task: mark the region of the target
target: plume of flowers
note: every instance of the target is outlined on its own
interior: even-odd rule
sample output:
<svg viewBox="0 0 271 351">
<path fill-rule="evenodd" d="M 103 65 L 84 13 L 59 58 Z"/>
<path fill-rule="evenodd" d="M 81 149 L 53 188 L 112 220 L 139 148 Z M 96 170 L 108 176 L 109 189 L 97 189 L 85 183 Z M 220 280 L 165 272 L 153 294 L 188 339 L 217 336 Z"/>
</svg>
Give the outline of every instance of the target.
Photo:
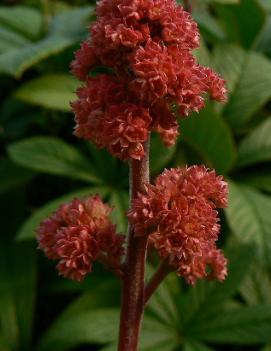
<svg viewBox="0 0 271 351">
<path fill-rule="evenodd" d="M 220 229 L 218 213 L 217 208 L 226 208 L 228 189 L 227 184 L 220 176 L 216 176 L 215 171 L 210 171 L 203 166 L 194 166 L 187 168 L 178 168 L 164 171 L 156 180 L 154 185 L 147 184 L 145 194 L 139 194 L 137 198 L 133 200 L 132 207 L 129 211 L 128 217 L 135 229 L 135 234 L 139 236 L 149 234 L 149 242 L 158 252 L 160 256 L 167 259 L 172 266 L 176 268 L 178 274 L 186 278 L 189 283 L 193 284 L 199 278 L 205 278 L 223 280 L 226 275 L 226 260 L 220 250 L 216 249 L 216 243 Z"/>
<path fill-rule="evenodd" d="M 114 155 L 123 160 L 132 159 L 141 159 L 144 155 L 143 144 L 152 130 L 159 133 L 165 145 L 169 146 L 174 144 L 178 135 L 178 123 L 175 115 L 187 116 L 193 111 L 197 112 L 204 107 L 204 98 L 206 94 L 218 101 L 225 101 L 226 97 L 225 81 L 209 68 L 199 66 L 191 51 L 199 46 L 199 34 L 197 26 L 189 14 L 173 0 L 99 0 L 97 6 L 97 20 L 90 26 L 90 37 L 82 45 L 75 55 L 75 59 L 71 65 L 72 71 L 84 84 L 77 92 L 78 100 L 72 104 L 76 117 L 75 135 L 93 141 L 98 147 L 106 148 Z M 95 68 L 104 66 L 108 68 L 108 73 L 91 78 L 91 73 Z"/>
<path fill-rule="evenodd" d="M 38 229 L 38 237 L 39 247 L 49 259 L 58 260 L 57 268 L 60 274 L 71 279 L 78 281 L 82 281 L 89 272 L 91 272 L 93 262 L 98 259 L 100 255 L 105 255 L 113 266 L 118 266 L 123 252 L 123 248 L 124 236 L 116 233 L 116 229 L 108 217 L 112 209 L 105 204 L 98 195 L 86 198 L 81 200 L 77 199 L 62 205 L 49 217 L 42 221 Z"/>
</svg>

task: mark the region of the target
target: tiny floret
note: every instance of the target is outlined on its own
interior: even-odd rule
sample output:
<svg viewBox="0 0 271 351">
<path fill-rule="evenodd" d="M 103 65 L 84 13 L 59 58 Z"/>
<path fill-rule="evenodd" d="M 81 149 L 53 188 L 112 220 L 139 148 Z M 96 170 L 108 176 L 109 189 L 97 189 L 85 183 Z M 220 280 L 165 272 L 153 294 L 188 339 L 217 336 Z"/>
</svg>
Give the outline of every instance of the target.
<svg viewBox="0 0 271 351">
<path fill-rule="evenodd" d="M 172 266 L 176 268 L 178 274 L 186 278 L 189 283 L 193 284 L 199 278 L 224 280 L 227 273 L 226 266 L 226 260 L 221 252 L 216 247 L 216 242 L 218 238 L 220 227 L 217 208 L 223 208 L 227 206 L 228 190 L 227 184 L 222 177 L 216 175 L 214 171 L 210 171 L 203 166 L 194 166 L 187 168 L 181 168 L 166 170 L 157 178 L 154 185 L 146 185 L 146 194 L 139 194 L 137 198 L 133 200 L 132 207 L 128 213 L 129 222 L 134 226 L 136 235 L 149 235 L 149 242 L 158 252 L 160 256 L 167 259 Z"/>
<path fill-rule="evenodd" d="M 66 204 L 61 205 L 56 212 L 46 219 L 42 221 L 38 229 L 38 236 L 39 248 L 44 251 L 45 255 L 49 258 L 58 261 L 57 268 L 60 274 L 65 277 L 78 281 L 82 281 L 91 270 L 93 262 L 99 258 L 99 255 L 105 255 L 109 258 L 111 263 L 117 266 L 120 262 L 123 251 L 124 236 L 116 233 L 116 229 L 108 217 L 112 209 L 102 202 L 99 196 L 84 198 L 83 200 L 76 199 Z"/>
</svg>

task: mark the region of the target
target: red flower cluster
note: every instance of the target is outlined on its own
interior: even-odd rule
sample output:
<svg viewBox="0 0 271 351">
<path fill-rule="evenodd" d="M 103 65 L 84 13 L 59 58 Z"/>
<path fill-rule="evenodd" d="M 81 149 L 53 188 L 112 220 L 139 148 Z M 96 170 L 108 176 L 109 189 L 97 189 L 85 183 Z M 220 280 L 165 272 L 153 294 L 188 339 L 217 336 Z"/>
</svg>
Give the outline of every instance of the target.
<svg viewBox="0 0 271 351">
<path fill-rule="evenodd" d="M 84 87 L 79 89 L 77 93 L 79 99 L 73 105 L 77 124 L 75 132 L 78 136 L 91 140 L 99 147 L 106 147 L 114 155 L 124 160 L 132 158 L 139 159 L 144 155 L 143 143 L 147 138 L 150 131 L 157 131 L 167 146 L 174 144 L 178 135 L 178 125 L 173 107 L 182 116 L 186 116 L 192 111 L 198 111 L 204 107 L 204 96 L 207 92 L 213 100 L 224 101 L 226 97 L 225 81 L 210 69 L 198 65 L 191 51 L 199 46 L 199 33 L 196 24 L 188 13 L 173 0 L 99 0 L 97 7 L 97 20 L 90 28 L 90 39 L 84 42 L 76 55 L 72 65 L 72 71 L 81 80 L 85 82 Z M 111 69 L 109 74 L 90 79 L 89 74 L 92 69 L 101 66 L 106 66 Z"/>
<path fill-rule="evenodd" d="M 226 260 L 220 251 L 216 247 L 216 243 L 220 229 L 218 213 L 216 209 L 226 207 L 228 190 L 227 183 L 213 171 L 209 171 L 203 166 L 193 166 L 188 168 L 179 168 L 164 171 L 156 180 L 154 185 L 146 185 L 146 194 L 139 194 L 138 198 L 134 199 L 128 215 L 130 222 L 134 225 L 136 236 L 149 234 L 149 243 L 155 247 L 161 256 L 168 259 L 171 265 L 175 267 L 180 275 L 185 277 L 188 282 L 193 284 L 196 279 L 206 277 L 212 279 L 224 280 L 226 273 Z"/>
<path fill-rule="evenodd" d="M 104 204 L 98 195 L 80 200 L 76 199 L 69 203 L 61 205 L 59 209 L 41 223 L 38 232 L 38 236 L 39 248 L 42 249 L 47 257 L 59 261 L 57 267 L 61 275 L 81 282 L 92 269 L 92 263 L 102 254 L 107 256 L 112 264 L 118 266 L 123 252 L 124 235 L 116 234 L 116 229 L 109 219 L 111 208 Z"/>
</svg>

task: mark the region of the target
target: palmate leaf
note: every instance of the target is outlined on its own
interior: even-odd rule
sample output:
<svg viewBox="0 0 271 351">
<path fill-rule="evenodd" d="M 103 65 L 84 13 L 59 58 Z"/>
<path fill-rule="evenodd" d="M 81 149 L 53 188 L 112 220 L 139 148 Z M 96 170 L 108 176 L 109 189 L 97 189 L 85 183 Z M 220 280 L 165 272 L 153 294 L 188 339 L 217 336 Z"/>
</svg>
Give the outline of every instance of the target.
<svg viewBox="0 0 271 351">
<path fill-rule="evenodd" d="M 63 37 L 55 36 L 50 36 L 52 37 L 47 37 L 35 43 L 32 43 L 19 48 L 15 48 L 1 53 L 0 56 L 0 74 L 2 73 L 11 75 L 19 79 L 23 72 L 39 62 L 51 56 L 59 53 L 74 43 L 74 42 L 67 38 Z"/>
<path fill-rule="evenodd" d="M 271 191 L 271 170 L 269 166 L 265 166 L 265 168 L 263 169 L 256 169 L 246 173 L 242 175 L 242 183 L 250 186 L 270 193 Z"/>
<path fill-rule="evenodd" d="M 193 53 L 193 54 L 196 58 L 200 65 L 206 66 L 210 66 L 211 62 L 211 58 L 210 53 L 205 43 L 203 38 L 202 38 L 200 43 L 200 47 L 199 48 L 194 50 Z"/>
<path fill-rule="evenodd" d="M 222 44 L 215 46 L 213 53 L 212 60 L 212 64 L 217 72 L 218 71 L 225 80 L 230 94 L 235 91 L 239 82 L 240 75 L 241 75 L 244 68 L 245 61 L 247 57 L 247 53 L 244 49 L 237 45 L 229 44 Z"/>
<path fill-rule="evenodd" d="M 114 279 L 101 280 L 95 283 L 95 288 L 93 285 L 90 290 L 83 294 L 68 306 L 55 321 L 52 323 L 39 342 L 37 350 L 49 350 L 52 346 L 58 350 L 65 350 L 82 343 L 101 343 L 103 344 L 116 338 L 118 325 L 119 311 L 115 308 L 113 308 L 119 300 L 120 287 L 119 286 Z M 78 323 L 78 330 L 76 340 L 73 337 L 73 323 Z M 108 327 L 111 331 L 111 336 L 105 335 L 101 336 L 108 331 Z M 98 317 L 97 324 L 95 325 L 96 318 L 95 316 L 96 310 Z M 87 323 L 87 326 L 83 326 L 81 330 L 81 323 Z M 111 321 L 110 317 L 114 318 Z"/>
<path fill-rule="evenodd" d="M 258 162 L 268 161 L 271 160 L 271 117 L 267 119 L 252 131 L 241 143 L 238 150 L 237 166 L 241 167 L 254 164 Z"/>
<path fill-rule="evenodd" d="M 271 12 L 271 4 L 269 0 L 258 0 L 259 2 L 259 3 L 263 9 L 269 12 Z"/>
<path fill-rule="evenodd" d="M 0 52 L 0 73 L 12 75 L 17 78 L 20 78 L 24 71 L 48 57 L 62 51 L 78 42 L 84 35 L 84 30 L 90 17 L 93 12 L 93 7 L 89 6 L 87 6 L 80 8 L 73 8 L 65 11 L 55 16 L 49 24 L 49 30 L 47 35 L 39 40 L 35 36 L 32 41 L 26 42 L 20 46 L 16 45 L 12 47 L 5 44 L 6 40 L 2 45 L 0 41 L 0 47 L 6 47 L 5 51 Z M 7 13 L 5 23 L 1 23 L 1 13 L 0 16 L 0 29 L 4 27 L 4 30 L 14 31 L 17 34 L 15 27 L 19 25 L 19 20 L 14 20 L 11 18 L 15 13 L 22 11 L 21 7 L 13 7 L 12 10 L 8 8 L 3 9 Z M 35 26 L 35 20 L 30 19 L 27 15 L 24 20 L 21 21 L 23 14 L 22 16 L 18 16 L 21 22 L 27 21 L 30 25 Z M 33 35 L 37 35 L 40 31 L 35 30 Z M 24 33 L 24 30 L 20 30 L 19 33 Z M 23 8 L 28 12 L 28 9 Z M 28 39 L 29 35 L 25 38 Z"/>
<path fill-rule="evenodd" d="M 228 39 L 232 42 L 239 43 L 246 48 L 250 48 L 253 44 L 256 38 L 264 23 L 265 19 L 265 14 L 257 0 L 241 0 L 235 4 L 214 4 L 214 8 L 216 12 L 219 22 L 224 30 L 227 34 Z M 253 16 L 247 16 L 248 13 L 253 13 Z"/>
<path fill-rule="evenodd" d="M 140 350 L 147 351 L 174 351 L 179 344 L 178 335 L 176 331 L 173 327 L 165 324 L 152 317 L 145 315 L 142 328 L 142 333 L 140 341 Z"/>
<path fill-rule="evenodd" d="M 82 311 L 81 313 L 74 314 L 60 323 L 53 325 L 37 347 L 37 351 L 46 351 L 52 347 L 56 351 L 63 351 L 82 344 L 105 344 L 115 342 L 110 347 L 106 346 L 103 350 L 116 350 L 116 343 L 118 336 L 119 314 L 119 309 L 110 308 L 104 309 L 94 309 Z M 140 346 L 140 350 L 145 351 L 173 351 L 178 346 L 176 335 L 173 330 L 168 328 L 152 317 L 145 316 L 143 324 Z"/>
<path fill-rule="evenodd" d="M 227 85 L 229 89 L 229 102 L 225 107 L 223 113 L 227 121 L 234 129 L 238 129 L 247 123 L 256 111 L 257 112 L 271 97 L 271 62 L 260 53 L 248 52 L 236 45 L 223 44 L 218 46 L 214 49 L 213 60 L 213 65 L 215 68 L 223 77 L 227 81 Z"/>
<path fill-rule="evenodd" d="M 237 309 L 227 310 L 213 318 L 199 324 L 195 323 L 191 326 L 190 333 L 197 339 L 215 343 L 238 344 L 248 345 L 251 344 L 266 343 L 271 341 L 271 305 L 256 305 L 258 306 L 244 307 Z"/>
<path fill-rule="evenodd" d="M 215 3 L 226 4 L 237 4 L 241 1 L 239 0 L 210 0 L 211 3 Z"/>
<path fill-rule="evenodd" d="M 271 242 L 271 234 L 270 230 L 271 222 L 270 214 L 271 208 L 271 198 L 261 193 L 254 189 L 247 186 L 240 185 L 236 183 L 230 182 L 229 206 L 226 210 L 226 216 L 230 227 L 233 233 L 238 239 L 241 242 L 252 243 L 256 244 L 258 256 L 261 261 L 266 264 L 270 264 Z"/>
<path fill-rule="evenodd" d="M 1 240 L 0 251 L 0 279 L 1 283 L 0 294 L 0 323 L 4 340 L 9 347 L 13 350 L 18 348 L 25 349 L 29 349 L 32 330 L 33 314 L 35 294 L 36 276 L 36 255 L 35 244 L 31 243 L 17 243 L 12 245 Z"/>
<path fill-rule="evenodd" d="M 202 8 L 198 8 L 200 9 L 193 11 L 193 17 L 199 25 L 200 28 L 203 33 L 212 40 L 216 41 L 220 41 L 225 40 L 226 36 L 225 32 L 216 18 L 215 18 L 209 13 L 207 9 Z"/>
<path fill-rule="evenodd" d="M 116 303 L 111 301 L 113 295 L 118 302 L 119 288 L 114 280 L 99 283 L 90 291 L 84 294 L 71 304 L 49 328 L 41 340 L 37 348 L 38 351 L 48 350 L 53 347 L 55 351 L 66 350 L 84 343 L 109 344 L 102 350 L 116 350 L 116 345 L 118 336 L 119 314 L 119 309 L 111 307 Z M 143 327 L 140 350 L 147 351 L 154 351 L 158 350 L 169 351 L 173 351 L 178 344 L 175 331 L 153 317 L 146 314 Z M 76 338 L 72 337 L 76 331 Z M 108 295 L 110 290 L 110 297 Z"/>
<path fill-rule="evenodd" d="M 57 14 L 53 17 L 49 25 L 49 35 L 56 36 L 66 37 L 75 40 L 81 40 L 82 36 L 86 35 L 86 28 L 90 19 L 90 17 L 94 15 L 94 6 L 83 6 L 68 9 Z"/>
<path fill-rule="evenodd" d="M 223 283 L 215 282 L 201 281 L 197 282 L 196 286 L 189 289 L 188 293 L 181 299 L 180 312 L 183 321 L 184 329 L 184 333 L 187 338 L 191 337 L 190 330 L 195 323 L 205 323 L 205 321 L 211 318 L 210 316 L 216 315 L 220 307 L 230 298 L 235 294 L 248 272 L 249 268 L 254 256 L 254 251 L 251 246 L 244 245 L 236 248 L 230 248 L 229 252 L 226 256 L 228 260 L 228 275 Z"/>
<path fill-rule="evenodd" d="M 52 326 L 48 332 L 42 340 L 37 348 L 38 351 L 46 351 L 52 349 L 56 351 L 63 351 L 81 344 L 104 344 L 116 340 L 118 332 L 119 314 L 119 310 L 114 308 L 109 308 L 105 309 L 92 309 L 78 312 L 61 323 L 57 323 L 57 327 Z"/>
<path fill-rule="evenodd" d="M 10 50 L 11 50 L 15 48 L 20 47 L 23 45 L 28 44 L 31 42 L 30 41 L 21 35 L 7 29 L 0 26 L 0 53 Z"/>
<path fill-rule="evenodd" d="M 168 276 L 154 293 L 151 298 L 147 305 L 147 312 L 153 315 L 162 322 L 169 326 L 175 326 L 173 327 L 179 326 L 180 322 L 176 303 L 174 299 L 173 295 L 170 290 L 168 282 Z M 155 271 L 155 269 L 151 265 L 147 265 L 147 272 L 146 274 L 149 280 Z M 171 274 L 176 274 L 175 272 Z M 175 278 L 178 279 L 180 278 Z"/>
<path fill-rule="evenodd" d="M 15 98 L 28 103 L 41 106 L 47 108 L 67 112 L 71 110 L 70 104 L 75 98 L 75 92 L 77 88 L 79 83 L 71 75 L 65 74 L 50 74 L 31 80 L 24 84 L 17 90 L 14 93 Z"/>
<path fill-rule="evenodd" d="M 212 351 L 214 350 L 209 347 L 208 347 L 202 343 L 198 341 L 192 340 L 188 340 L 190 341 L 186 341 L 184 347 L 184 351 Z"/>
<path fill-rule="evenodd" d="M 235 150 L 233 138 L 230 130 L 221 116 L 213 111 L 212 107 L 208 106 L 198 114 L 194 114 L 186 119 L 180 120 L 180 129 L 183 140 L 193 147 L 197 151 L 202 155 L 207 165 L 216 169 L 218 173 L 226 173 L 233 165 L 235 157 Z"/>
<path fill-rule="evenodd" d="M 25 240 L 34 239 L 36 234 L 35 232 L 40 222 L 58 208 L 59 205 L 63 203 L 71 200 L 75 198 L 78 198 L 90 195 L 100 194 L 102 197 L 106 196 L 108 192 L 105 188 L 99 187 L 86 187 L 88 188 L 81 189 L 68 194 L 54 200 L 39 209 L 33 213 L 33 215 L 28 218 L 22 226 L 19 231 L 17 236 L 17 240 Z"/>
<path fill-rule="evenodd" d="M 9 347 L 5 338 L 0 329 L 0 350 L 3 351 L 11 351 L 10 347 Z"/>
<path fill-rule="evenodd" d="M 22 140 L 9 145 L 8 150 L 9 155 L 14 162 L 29 169 L 50 174 L 60 175 L 94 183 L 100 183 L 99 176 L 95 173 L 95 169 L 85 157 L 73 147 L 59 139 L 51 137 L 33 137 L 28 139 Z"/>
<path fill-rule="evenodd" d="M 271 287 L 271 282 L 268 270 L 256 261 L 252 266 L 248 274 L 245 279 L 241 285 L 239 290 L 246 303 L 250 305 L 265 304 L 271 304 L 271 293 L 270 295 Z"/>
<path fill-rule="evenodd" d="M 0 6 L 0 27 L 8 29 L 13 32 L 23 36 L 31 40 L 37 39 L 40 35 L 42 30 L 43 24 L 43 20 L 42 15 L 40 12 L 33 8 L 25 6 L 13 6 L 15 7 Z"/>
<path fill-rule="evenodd" d="M 264 26 L 259 34 L 255 44 L 255 48 L 256 50 L 264 53 L 270 56 L 271 52 L 271 2 L 268 1 L 270 0 L 266 0 L 269 2 L 270 9 L 269 7 L 269 15 L 268 15 Z"/>
</svg>

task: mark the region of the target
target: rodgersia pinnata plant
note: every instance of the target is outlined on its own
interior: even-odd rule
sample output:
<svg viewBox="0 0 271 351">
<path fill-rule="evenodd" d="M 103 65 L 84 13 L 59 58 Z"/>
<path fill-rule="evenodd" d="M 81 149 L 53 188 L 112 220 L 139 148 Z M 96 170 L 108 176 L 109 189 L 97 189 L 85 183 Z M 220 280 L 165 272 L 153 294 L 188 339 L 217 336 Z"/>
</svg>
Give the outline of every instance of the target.
<svg viewBox="0 0 271 351">
<path fill-rule="evenodd" d="M 97 18 L 90 28 L 89 38 L 81 44 L 71 65 L 73 74 L 83 82 L 77 93 L 78 98 L 72 105 L 76 120 L 75 135 L 93 142 L 99 148 L 106 148 L 112 155 L 130 163 L 130 187 L 131 203 L 127 215 L 130 223 L 127 237 L 119 233 L 109 217 L 111 210 L 98 196 L 75 200 L 62 206 L 40 225 L 38 232 L 39 246 L 48 258 L 56 260 L 59 273 L 65 277 L 80 281 L 90 272 L 94 261 L 100 261 L 123 279 L 119 342 L 119 351 L 138 351 L 138 342 L 145 304 L 161 282 L 170 271 L 175 271 L 191 285 L 201 278 L 224 280 L 227 274 L 226 259 L 216 245 L 220 229 L 219 218 L 217 209 L 226 207 L 228 190 L 227 183 L 213 171 L 201 166 L 196 166 L 166 170 L 153 181 L 149 183 L 149 140 L 151 132 L 158 132 L 166 148 L 177 142 L 179 123 L 191 113 L 203 109 L 206 96 L 221 102 L 226 100 L 225 81 L 209 68 L 200 66 L 191 51 L 199 46 L 199 32 L 196 24 L 185 10 L 173 0 L 100 0 L 97 4 Z M 145 266 L 148 249 L 156 250 L 161 260 L 161 264 L 149 282 L 145 284 Z"/>
</svg>

